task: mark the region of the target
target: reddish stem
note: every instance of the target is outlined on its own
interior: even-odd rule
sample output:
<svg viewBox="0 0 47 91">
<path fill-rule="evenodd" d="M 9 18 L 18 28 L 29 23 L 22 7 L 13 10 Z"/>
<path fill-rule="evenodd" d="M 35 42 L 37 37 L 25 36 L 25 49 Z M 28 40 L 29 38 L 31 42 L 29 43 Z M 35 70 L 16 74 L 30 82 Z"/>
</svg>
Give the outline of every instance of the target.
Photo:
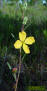
<svg viewBox="0 0 47 91">
<path fill-rule="evenodd" d="M 19 68 L 18 75 L 15 86 L 15 91 L 17 91 L 17 88 L 19 79 L 21 68 L 21 60 L 22 62 L 21 55 L 21 50 L 20 48 L 20 53 L 19 64 Z M 22 31 L 24 30 L 24 24 L 22 24 L 21 32 Z M 22 18 L 24 21 L 24 11 L 23 14 Z"/>
</svg>

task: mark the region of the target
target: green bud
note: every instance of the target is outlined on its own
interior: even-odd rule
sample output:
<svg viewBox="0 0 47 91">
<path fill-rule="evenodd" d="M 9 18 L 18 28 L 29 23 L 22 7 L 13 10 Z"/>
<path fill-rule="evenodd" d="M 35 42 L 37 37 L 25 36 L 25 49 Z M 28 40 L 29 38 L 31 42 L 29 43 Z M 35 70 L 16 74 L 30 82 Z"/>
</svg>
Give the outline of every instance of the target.
<svg viewBox="0 0 47 91">
<path fill-rule="evenodd" d="M 26 10 L 27 8 L 27 2 L 25 2 L 23 6 L 23 9 Z"/>
</svg>

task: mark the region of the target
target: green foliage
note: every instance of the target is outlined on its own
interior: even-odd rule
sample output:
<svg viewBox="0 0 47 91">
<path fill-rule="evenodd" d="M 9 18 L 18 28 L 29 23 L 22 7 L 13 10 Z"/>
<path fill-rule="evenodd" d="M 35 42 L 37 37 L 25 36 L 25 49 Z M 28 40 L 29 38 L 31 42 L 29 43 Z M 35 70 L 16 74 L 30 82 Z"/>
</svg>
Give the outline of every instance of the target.
<svg viewBox="0 0 47 91">
<path fill-rule="evenodd" d="M 28 35 L 33 35 L 35 37 L 36 43 L 32 46 L 31 46 L 30 50 L 31 48 L 31 52 L 29 56 L 25 55 L 22 60 L 23 60 L 23 63 L 27 64 L 27 66 L 31 67 L 32 64 L 33 68 L 32 69 L 36 71 L 35 64 L 39 63 L 39 62 L 43 63 L 46 62 L 47 58 L 47 52 L 46 54 L 47 48 L 46 50 L 47 46 L 47 7 L 43 6 L 42 3 L 38 3 L 40 4 L 30 6 L 29 4 L 27 7 L 26 13 L 24 10 L 25 17 L 26 16 L 28 16 L 24 18 L 24 24 L 26 24 L 24 28 Z M 11 65 L 17 63 L 18 58 L 17 60 L 17 58 L 19 51 L 16 50 L 15 52 L 14 47 L 13 45 L 15 41 L 15 40 L 19 39 L 16 37 L 18 36 L 18 32 L 21 31 L 22 19 L 21 20 L 22 16 L 23 8 L 21 4 L 18 5 L 20 6 L 16 6 L 16 4 L 10 5 L 8 4 L 4 6 L 3 7 L 0 11 L 1 11 L 0 14 L 0 54 L 1 56 L 5 56 L 6 50 L 7 48 L 7 52 L 9 55 L 9 51 L 11 55 L 12 53 L 11 58 L 9 61 Z M 29 85 L 29 80 L 31 80 L 30 75 L 26 70 L 26 75 L 24 75 L 28 78 L 26 80 L 27 84 L 25 85 Z M 16 56 L 14 57 L 13 54 L 15 55 L 16 52 Z M 16 80 L 15 73 L 14 75 L 14 76 Z M 22 54 L 24 54 L 23 52 Z M 16 58 L 14 59 L 12 58 Z"/>
<path fill-rule="evenodd" d="M 10 70 L 13 68 L 11 66 L 8 61 L 7 64 Z"/>
<path fill-rule="evenodd" d="M 23 10 L 27 10 L 27 2 L 24 2 L 23 6 Z"/>
<path fill-rule="evenodd" d="M 5 5 L 5 6 L 4 5 L 0 13 L 0 30 L 1 30 L 1 32 L 0 35 L 1 37 L 0 37 L 0 47 L 2 45 L 2 48 L 3 46 L 7 46 L 8 47 L 9 46 L 9 50 L 11 50 L 11 53 L 14 47 L 13 47 L 13 44 L 16 38 L 17 39 L 18 33 L 21 30 L 21 24 L 22 24 L 21 16 L 22 17 L 22 5 L 19 5 L 18 9 L 17 6 L 15 4 L 11 6 L 7 4 L 7 6 Z M 30 33 L 35 36 L 37 41 L 36 42 L 37 44 L 34 45 L 35 46 L 35 49 L 34 49 L 34 54 L 36 54 L 39 48 L 39 45 L 40 45 L 40 49 L 41 49 L 41 45 L 43 45 L 43 43 L 42 43 L 43 41 L 41 42 L 41 39 L 42 37 L 44 38 L 44 39 L 47 38 L 45 37 L 46 36 L 46 33 L 43 32 L 42 30 L 44 30 L 45 28 L 47 28 L 47 7 L 45 7 L 41 4 L 35 6 L 33 5 L 33 6 L 28 6 L 26 12 L 24 12 L 25 14 L 24 22 L 26 24 L 26 22 L 27 22 L 27 26 L 25 26 L 25 29 L 29 35 Z M 15 38 L 12 36 L 12 33 L 15 37 Z M 41 36 L 41 38 L 39 38 L 40 36 L 39 35 L 42 34 Z M 43 33 L 45 36 L 43 37 Z M 39 43 L 41 42 L 41 44 L 38 44 Z M 38 40 L 40 41 L 38 42 Z M 28 19 L 27 19 L 28 16 Z M 29 33 L 28 32 L 29 31 Z M 2 32 L 4 32 L 2 33 Z M 28 21 L 27 21 L 28 20 Z M 44 44 L 45 45 L 45 44 Z M 9 45 L 10 45 L 10 46 Z M 5 51 L 4 51 L 5 52 Z"/>
<path fill-rule="evenodd" d="M 46 37 L 47 40 L 47 30 L 44 30 L 43 32 L 45 37 Z"/>
<path fill-rule="evenodd" d="M 31 6 L 27 6 L 26 4 L 27 11 L 26 9 L 26 12 L 24 8 L 24 12 L 27 17 L 29 17 L 29 23 L 31 21 L 34 25 L 34 23 L 40 25 L 38 24 L 42 24 L 42 23 L 47 21 L 47 7 L 43 6 L 43 4 L 42 3 L 38 3 L 38 4 Z M 15 4 L 11 6 L 8 4 L 4 6 L 3 6 L 2 10 L 3 14 L 7 15 L 6 14 L 11 18 L 11 17 L 15 19 L 15 18 L 20 19 L 22 16 L 22 12 L 24 4 L 22 7 L 22 4 L 17 5 L 19 4 L 15 5 L 17 4 Z"/>
<path fill-rule="evenodd" d="M 27 17 L 24 17 L 23 24 L 25 25 L 27 23 L 28 19 Z"/>
</svg>

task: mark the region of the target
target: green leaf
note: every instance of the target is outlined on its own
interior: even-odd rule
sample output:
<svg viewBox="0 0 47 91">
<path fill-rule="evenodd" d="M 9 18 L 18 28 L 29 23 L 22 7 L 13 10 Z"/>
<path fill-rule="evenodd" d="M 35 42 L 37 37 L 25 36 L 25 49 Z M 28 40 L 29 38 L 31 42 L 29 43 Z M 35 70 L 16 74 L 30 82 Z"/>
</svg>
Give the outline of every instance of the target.
<svg viewBox="0 0 47 91">
<path fill-rule="evenodd" d="M 11 66 L 8 61 L 7 64 L 10 70 L 13 68 Z"/>
<path fill-rule="evenodd" d="M 12 74 L 16 82 L 16 74 L 14 73 Z"/>
<path fill-rule="evenodd" d="M 28 19 L 25 15 L 23 22 L 24 25 L 27 23 Z"/>
</svg>

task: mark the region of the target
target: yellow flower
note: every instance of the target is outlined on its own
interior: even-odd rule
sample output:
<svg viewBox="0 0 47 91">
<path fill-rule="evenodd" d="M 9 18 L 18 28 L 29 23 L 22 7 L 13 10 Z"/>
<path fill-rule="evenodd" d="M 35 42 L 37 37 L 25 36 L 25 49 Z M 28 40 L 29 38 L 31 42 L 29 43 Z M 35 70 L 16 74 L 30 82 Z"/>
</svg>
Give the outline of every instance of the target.
<svg viewBox="0 0 47 91">
<path fill-rule="evenodd" d="M 19 48 L 23 47 L 24 52 L 28 54 L 30 53 L 30 49 L 29 49 L 28 45 L 30 45 L 36 42 L 35 41 L 35 40 L 33 36 L 27 37 L 26 36 L 26 32 L 22 31 L 23 32 L 19 32 L 19 40 L 18 40 L 14 43 L 14 47 L 17 49 L 21 49 Z"/>
</svg>

